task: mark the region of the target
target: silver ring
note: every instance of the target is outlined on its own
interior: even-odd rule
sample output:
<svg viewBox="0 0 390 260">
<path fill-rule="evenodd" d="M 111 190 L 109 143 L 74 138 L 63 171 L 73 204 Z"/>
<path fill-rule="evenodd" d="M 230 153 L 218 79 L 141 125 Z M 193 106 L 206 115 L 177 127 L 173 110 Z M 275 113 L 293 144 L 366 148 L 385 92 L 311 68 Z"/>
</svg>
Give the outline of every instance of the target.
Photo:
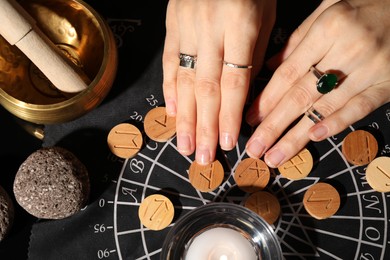
<svg viewBox="0 0 390 260">
<path fill-rule="evenodd" d="M 325 94 L 329 92 L 335 88 L 337 86 L 338 82 L 338 78 L 336 74 L 330 73 L 325 73 L 323 74 L 317 70 L 313 65 L 310 70 L 311 70 L 316 77 L 317 78 L 316 87 L 319 93 L 320 92 L 321 94 Z"/>
<path fill-rule="evenodd" d="M 322 121 L 325 117 L 320 113 L 312 107 L 311 107 L 306 111 L 305 115 L 315 124 L 316 124 Z"/>
<path fill-rule="evenodd" d="M 232 68 L 246 69 L 250 69 L 254 66 L 250 65 L 240 65 L 223 61 L 224 65 L 225 65 Z"/>
<path fill-rule="evenodd" d="M 191 55 L 180 53 L 179 57 L 180 61 L 180 66 L 182 67 L 194 69 L 196 66 L 197 57 L 193 55 Z"/>
</svg>

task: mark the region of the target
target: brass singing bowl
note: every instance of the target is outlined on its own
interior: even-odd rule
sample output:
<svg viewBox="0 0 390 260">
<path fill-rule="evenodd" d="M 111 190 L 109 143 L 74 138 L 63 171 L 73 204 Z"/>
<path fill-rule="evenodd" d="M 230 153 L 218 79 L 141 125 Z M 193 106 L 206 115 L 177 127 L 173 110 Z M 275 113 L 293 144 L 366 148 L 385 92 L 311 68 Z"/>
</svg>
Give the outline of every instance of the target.
<svg viewBox="0 0 390 260">
<path fill-rule="evenodd" d="M 9 45 L 7 41 L 0 36 L 0 104 L 11 113 L 23 120 L 37 124 L 49 124 L 60 123 L 73 120 L 87 113 L 100 104 L 106 96 L 111 88 L 117 71 L 117 49 L 114 37 L 106 21 L 101 18 L 98 13 L 82 0 L 29 0 L 19 2 L 34 19 L 37 25 L 60 50 L 69 61 L 78 69 L 88 85 L 87 89 L 75 94 L 64 93 L 57 89 L 27 57 L 15 46 Z"/>
</svg>

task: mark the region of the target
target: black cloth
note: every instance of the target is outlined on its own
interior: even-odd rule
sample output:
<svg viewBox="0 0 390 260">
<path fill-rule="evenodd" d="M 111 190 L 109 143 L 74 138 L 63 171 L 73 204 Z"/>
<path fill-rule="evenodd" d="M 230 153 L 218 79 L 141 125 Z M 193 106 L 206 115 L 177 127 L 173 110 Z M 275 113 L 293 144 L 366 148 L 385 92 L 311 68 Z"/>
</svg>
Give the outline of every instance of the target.
<svg viewBox="0 0 390 260">
<path fill-rule="evenodd" d="M 244 124 L 237 149 L 226 153 L 219 150 L 217 157 L 223 164 L 227 176 L 223 188 L 210 193 L 198 193 L 187 181 L 187 171 L 194 156 L 180 156 L 175 148 L 176 138 L 166 143 L 157 143 L 145 138 L 144 147 L 137 156 L 127 161 L 118 158 L 111 154 L 107 146 L 107 135 L 111 128 L 120 123 L 127 122 L 134 124 L 143 131 L 142 121 L 146 113 L 155 106 L 163 106 L 161 57 L 165 33 L 165 13 L 167 1 L 148 0 L 125 2 L 119 0 L 103 1 L 86 1 L 107 20 L 116 37 L 119 55 L 119 63 L 117 77 L 107 98 L 93 111 L 71 122 L 45 126 L 45 137 L 42 143 L 25 134 L 17 134 L 30 140 L 18 150 L 18 158 L 9 171 L 11 175 L 27 155 L 41 146 L 62 146 L 73 152 L 88 167 L 91 183 L 91 196 L 88 204 L 83 210 L 71 217 L 60 220 L 46 220 L 34 219 L 19 208 L 17 216 L 25 216 L 26 221 L 17 221 L 25 232 L 13 231 L 7 240 L 0 244 L 1 259 L 26 259 L 34 259 L 158 259 L 161 247 L 169 228 L 159 231 L 148 231 L 140 224 L 137 213 L 139 204 L 145 196 L 155 193 L 162 193 L 168 196 L 176 206 L 174 221 L 190 210 L 205 203 L 224 201 L 241 204 L 247 195 L 235 187 L 230 172 L 239 161 L 245 157 L 244 146 L 252 130 Z M 390 105 L 387 104 L 339 134 L 325 141 L 307 145 L 315 159 L 315 166 L 309 177 L 300 181 L 292 182 L 282 178 L 274 170 L 270 183 L 266 189 L 277 196 L 282 208 L 282 215 L 273 227 L 281 242 L 285 259 L 337 258 L 344 259 L 386 259 L 390 257 L 388 246 L 388 221 L 390 200 L 388 195 L 372 191 L 365 181 L 364 168 L 349 165 L 340 153 L 343 136 L 356 129 L 367 129 L 374 133 L 380 144 L 379 156 L 390 156 Z M 304 210 L 302 204 L 303 191 L 318 181 L 325 181 L 334 185 L 342 195 L 342 206 L 334 218 L 318 221 L 308 215 Z M 295 2 L 279 0 L 277 21 L 271 37 L 267 58 L 281 49 L 290 34 L 320 1 L 303 1 L 297 10 Z M 256 95 L 269 80 L 269 71 L 262 71 L 254 83 L 252 97 Z M 10 155 L 6 152 L 0 157 L 5 161 Z M 17 253 L 9 248 L 24 248 Z M 18 133 L 12 132 L 7 134 L 13 136 Z"/>
</svg>

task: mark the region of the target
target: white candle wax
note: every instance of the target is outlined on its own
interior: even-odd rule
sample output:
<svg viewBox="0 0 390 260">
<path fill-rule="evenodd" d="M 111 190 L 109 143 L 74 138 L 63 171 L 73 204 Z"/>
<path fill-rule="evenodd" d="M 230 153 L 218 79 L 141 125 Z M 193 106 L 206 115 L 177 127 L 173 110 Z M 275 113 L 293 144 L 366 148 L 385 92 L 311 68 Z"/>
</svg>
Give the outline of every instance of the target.
<svg viewBox="0 0 390 260">
<path fill-rule="evenodd" d="M 185 260 L 201 260 L 205 259 L 212 260 L 254 260 L 258 259 L 252 244 L 240 233 L 233 229 L 222 227 L 216 227 L 205 231 L 196 237 L 194 239 L 190 245 L 185 256 Z"/>
</svg>

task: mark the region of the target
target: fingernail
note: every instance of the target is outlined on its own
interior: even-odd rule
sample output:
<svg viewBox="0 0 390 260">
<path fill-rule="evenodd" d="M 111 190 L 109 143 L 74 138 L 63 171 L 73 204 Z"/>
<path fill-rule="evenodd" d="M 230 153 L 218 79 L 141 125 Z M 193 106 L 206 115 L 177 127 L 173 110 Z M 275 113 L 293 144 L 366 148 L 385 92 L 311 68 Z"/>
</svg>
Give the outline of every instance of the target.
<svg viewBox="0 0 390 260">
<path fill-rule="evenodd" d="M 246 153 L 251 157 L 256 158 L 260 158 L 263 154 L 265 150 L 265 145 L 259 140 L 255 138 L 255 139 L 249 141 L 246 148 Z"/>
<path fill-rule="evenodd" d="M 329 128 L 324 125 L 318 125 L 320 124 L 313 126 L 312 130 L 310 131 L 313 138 L 311 138 L 315 141 L 321 140 L 328 136 Z"/>
<path fill-rule="evenodd" d="M 177 147 L 179 152 L 183 154 L 187 154 L 191 153 L 191 145 L 190 138 L 188 134 L 178 134 L 177 137 Z"/>
<path fill-rule="evenodd" d="M 284 153 L 283 153 L 277 148 L 272 150 L 266 154 L 264 159 L 267 165 L 272 168 L 277 168 L 284 159 L 285 157 Z"/>
<path fill-rule="evenodd" d="M 200 164 L 206 165 L 210 163 L 210 152 L 208 148 L 209 147 L 204 146 L 200 145 L 202 146 L 197 147 L 196 151 L 195 160 Z"/>
<path fill-rule="evenodd" d="M 173 100 L 167 100 L 165 105 L 166 107 L 166 112 L 168 116 L 172 116 L 172 117 L 176 116 L 176 102 Z"/>
<path fill-rule="evenodd" d="M 222 133 L 221 136 L 220 143 L 221 149 L 225 150 L 229 150 L 233 149 L 234 145 L 232 136 L 228 133 L 224 132 L 226 133 Z"/>
</svg>

